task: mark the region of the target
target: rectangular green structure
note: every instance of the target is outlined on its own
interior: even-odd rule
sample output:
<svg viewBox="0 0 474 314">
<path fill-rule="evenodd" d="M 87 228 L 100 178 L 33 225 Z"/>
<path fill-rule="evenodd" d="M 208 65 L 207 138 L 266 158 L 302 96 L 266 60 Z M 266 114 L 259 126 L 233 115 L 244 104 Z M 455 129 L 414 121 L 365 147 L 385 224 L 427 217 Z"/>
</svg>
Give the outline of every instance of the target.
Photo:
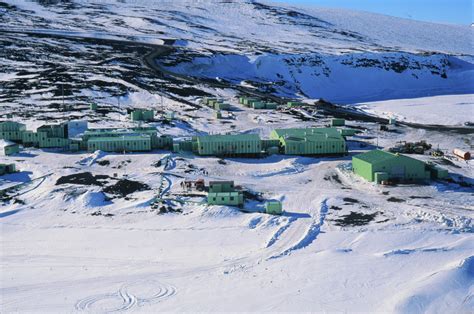
<svg viewBox="0 0 474 314">
<path fill-rule="evenodd" d="M 267 201 L 265 205 L 265 209 L 267 214 L 277 215 L 281 215 L 283 212 L 282 207 L 282 203 L 279 201 Z"/>
<path fill-rule="evenodd" d="M 130 119 L 133 121 L 153 121 L 154 119 L 155 113 L 153 110 L 141 109 L 136 109 L 131 112 L 130 113 Z"/>
<path fill-rule="evenodd" d="M 197 154 L 205 156 L 244 156 L 246 155 L 251 156 L 262 154 L 262 147 L 260 137 L 256 134 L 244 134 L 242 135 L 215 135 L 199 136 L 196 138 L 197 144 Z"/>
<path fill-rule="evenodd" d="M 277 103 L 270 102 L 266 102 L 268 103 L 265 103 L 265 108 L 268 109 L 273 109 L 271 110 L 277 109 L 278 105 Z"/>
<path fill-rule="evenodd" d="M 211 193 L 230 192 L 234 192 L 235 190 L 234 181 L 210 181 L 209 184 L 209 192 Z"/>
<path fill-rule="evenodd" d="M 394 154 L 379 150 L 375 150 L 360 154 L 352 157 L 352 164 L 353 172 L 371 182 L 383 181 L 406 182 L 422 181 L 430 178 L 430 172 L 426 164 L 423 162 L 413 158 L 398 154 Z"/>
<path fill-rule="evenodd" d="M 244 203 L 244 198 L 242 193 L 240 192 L 223 192 L 213 193 L 209 192 L 207 198 L 207 203 L 210 205 L 217 205 L 238 206 L 242 206 Z"/>
<path fill-rule="evenodd" d="M 0 155 L 9 156 L 18 153 L 20 149 L 18 144 L 7 140 L 0 139 Z"/>
<path fill-rule="evenodd" d="M 15 164 L 5 164 L 1 163 L 0 166 L 0 175 L 8 174 L 16 172 L 16 168 Z"/>
<path fill-rule="evenodd" d="M 100 150 L 108 152 L 130 152 L 151 151 L 151 139 L 149 135 L 142 135 L 133 135 L 113 137 L 96 137 L 90 138 L 87 142 L 87 151 L 93 151 Z"/>
<path fill-rule="evenodd" d="M 344 126 L 345 124 L 345 119 L 336 118 L 332 118 L 334 119 L 331 119 L 331 126 L 335 127 L 336 126 Z"/>
<path fill-rule="evenodd" d="M 216 102 L 214 105 L 214 109 L 217 110 L 228 110 L 230 107 L 230 105 L 226 103 L 222 102 Z"/>
<path fill-rule="evenodd" d="M 342 155 L 347 153 L 346 143 L 344 137 L 334 128 L 307 128 L 305 129 L 277 129 L 272 131 L 270 135 L 270 139 L 278 139 L 284 153 L 288 155 Z"/>
</svg>

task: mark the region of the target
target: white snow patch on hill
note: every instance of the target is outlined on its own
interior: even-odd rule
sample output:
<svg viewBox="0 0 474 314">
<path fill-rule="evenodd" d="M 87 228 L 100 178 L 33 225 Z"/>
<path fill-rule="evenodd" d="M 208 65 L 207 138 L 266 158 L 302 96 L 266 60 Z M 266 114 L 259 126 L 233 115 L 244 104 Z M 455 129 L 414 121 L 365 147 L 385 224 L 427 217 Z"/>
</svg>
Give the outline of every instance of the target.
<svg viewBox="0 0 474 314">
<path fill-rule="evenodd" d="M 466 95 L 450 95 L 408 99 L 390 100 L 384 101 L 363 103 L 356 105 L 361 109 L 379 116 L 387 118 L 394 118 L 400 121 L 412 122 L 426 124 L 453 125 L 462 125 L 468 123 L 474 123 L 474 94 L 468 94 Z"/>
</svg>

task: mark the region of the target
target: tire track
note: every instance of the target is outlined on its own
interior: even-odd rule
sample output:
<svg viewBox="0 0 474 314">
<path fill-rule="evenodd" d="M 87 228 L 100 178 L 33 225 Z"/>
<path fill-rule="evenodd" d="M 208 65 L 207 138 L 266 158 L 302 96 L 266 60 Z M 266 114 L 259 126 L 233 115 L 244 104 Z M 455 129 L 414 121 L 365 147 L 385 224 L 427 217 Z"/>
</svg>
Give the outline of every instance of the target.
<svg viewBox="0 0 474 314">
<path fill-rule="evenodd" d="M 319 221 L 313 220 L 307 229 L 305 233 L 301 239 L 297 242 L 282 252 L 276 255 L 270 257 L 267 259 L 273 259 L 278 258 L 289 255 L 294 251 L 305 248 L 305 247 L 309 246 L 312 242 L 316 240 L 321 231 L 321 227 L 323 226 L 325 218 L 327 214 L 328 210 L 327 199 L 322 201 L 319 214 Z"/>
<path fill-rule="evenodd" d="M 127 311 L 136 307 L 159 302 L 176 294 L 178 290 L 173 286 L 168 284 L 164 284 L 154 280 L 149 280 L 145 281 L 140 281 L 129 284 L 123 284 L 117 292 L 113 293 L 108 293 L 93 295 L 78 301 L 75 306 L 76 311 L 87 311 L 116 312 Z M 103 307 L 99 307 L 97 303 L 101 302 L 111 300 L 117 301 L 120 305 L 116 306 Z M 151 295 L 148 296 L 143 293 L 144 288 L 148 288 L 148 292 L 152 291 Z"/>
</svg>

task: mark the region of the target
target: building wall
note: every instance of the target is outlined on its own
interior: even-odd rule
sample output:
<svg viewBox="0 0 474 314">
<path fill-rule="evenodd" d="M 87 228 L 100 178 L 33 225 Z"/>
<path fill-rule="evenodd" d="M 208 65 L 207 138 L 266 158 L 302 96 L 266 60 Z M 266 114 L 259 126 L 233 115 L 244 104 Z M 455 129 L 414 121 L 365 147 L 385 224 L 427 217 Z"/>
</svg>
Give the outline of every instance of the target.
<svg viewBox="0 0 474 314">
<path fill-rule="evenodd" d="M 244 202 L 242 193 L 208 193 L 207 201 L 209 205 L 221 205 L 236 206 L 243 205 Z"/>
<path fill-rule="evenodd" d="M 112 140 L 90 139 L 87 144 L 88 151 L 102 150 L 108 152 L 119 152 L 150 151 L 151 149 L 151 142 L 150 138 L 144 139 L 143 138 L 137 139 L 124 139 L 117 137 L 116 139 Z"/>
<path fill-rule="evenodd" d="M 26 126 L 24 124 L 12 121 L 5 121 L 0 123 L 0 132 L 22 131 L 26 130 Z"/>
<path fill-rule="evenodd" d="M 6 156 L 12 155 L 18 153 L 19 151 L 19 145 L 11 145 L 3 148 L 3 152 L 2 153 Z"/>
<path fill-rule="evenodd" d="M 198 137 L 198 155 L 236 155 L 257 154 L 261 153 L 262 149 L 261 140 L 240 140 L 236 138 L 236 141 L 226 140 L 221 140 L 203 141 Z"/>
<path fill-rule="evenodd" d="M 365 161 L 354 157 L 352 159 L 352 166 L 353 172 L 362 177 L 368 181 L 372 182 L 374 179 L 374 172 L 372 171 L 372 167 L 371 163 Z"/>
<path fill-rule="evenodd" d="M 3 139 L 13 141 L 21 141 L 22 139 L 22 131 L 4 131 L 0 132 L 0 139 Z"/>
<path fill-rule="evenodd" d="M 284 149 L 285 154 L 292 155 L 321 155 L 342 154 L 346 153 L 346 144 L 344 140 L 337 140 L 307 141 L 295 141 L 282 138 L 282 142 Z"/>
<path fill-rule="evenodd" d="M 395 180 L 398 179 L 404 181 L 415 181 L 424 180 L 429 178 L 429 171 L 425 170 L 426 166 L 424 162 L 411 158 L 403 156 L 399 156 L 385 161 L 384 162 L 374 163 L 372 167 L 372 172 L 387 172 L 391 180 Z"/>
</svg>

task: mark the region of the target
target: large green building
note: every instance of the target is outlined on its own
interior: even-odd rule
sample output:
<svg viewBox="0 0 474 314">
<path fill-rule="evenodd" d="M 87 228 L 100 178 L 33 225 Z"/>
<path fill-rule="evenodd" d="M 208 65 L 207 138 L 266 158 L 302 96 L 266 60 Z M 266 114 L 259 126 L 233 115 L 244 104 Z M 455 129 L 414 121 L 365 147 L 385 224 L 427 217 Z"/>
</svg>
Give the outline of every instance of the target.
<svg viewBox="0 0 474 314">
<path fill-rule="evenodd" d="M 345 139 L 336 128 L 308 128 L 304 129 L 277 129 L 272 131 L 270 135 L 270 139 L 278 139 L 282 148 L 283 153 L 289 155 L 338 155 L 347 154 L 347 149 Z"/>
<path fill-rule="evenodd" d="M 100 149 L 106 151 L 123 151 L 126 147 L 125 151 L 142 151 L 154 149 L 171 149 L 173 145 L 173 140 L 171 136 L 163 135 L 158 135 L 156 127 L 139 127 L 128 129 L 114 128 L 92 129 L 86 131 L 82 136 L 82 149 L 93 150 Z M 121 138 L 125 137 L 129 140 L 124 142 Z M 150 138 L 146 140 L 141 137 L 141 135 Z M 96 148 L 100 146 L 101 147 L 110 147 L 106 149 Z M 90 140 L 95 145 L 89 145 Z M 149 141 L 150 145 L 146 144 L 145 141 Z M 95 140 L 98 138 L 102 140 Z M 131 142 L 135 142 L 135 144 L 131 143 Z"/>
<path fill-rule="evenodd" d="M 214 135 L 200 136 L 196 137 L 197 145 L 197 154 L 205 156 L 254 156 L 262 153 L 262 142 L 260 138 L 257 134 L 243 134 L 239 135 Z"/>
<path fill-rule="evenodd" d="M 116 152 L 151 151 L 151 139 L 149 135 L 141 134 L 136 134 L 134 135 L 130 135 L 107 137 L 94 137 L 90 138 L 87 142 L 87 150 L 90 151 L 100 150 L 108 152 Z"/>
<path fill-rule="evenodd" d="M 422 181 L 430 178 L 430 170 L 424 162 L 403 155 L 391 153 L 379 150 L 374 150 L 351 157 L 352 158 L 352 166 L 353 172 L 359 175 L 365 179 L 372 182 L 380 183 L 383 181 L 406 182 Z"/>
</svg>

